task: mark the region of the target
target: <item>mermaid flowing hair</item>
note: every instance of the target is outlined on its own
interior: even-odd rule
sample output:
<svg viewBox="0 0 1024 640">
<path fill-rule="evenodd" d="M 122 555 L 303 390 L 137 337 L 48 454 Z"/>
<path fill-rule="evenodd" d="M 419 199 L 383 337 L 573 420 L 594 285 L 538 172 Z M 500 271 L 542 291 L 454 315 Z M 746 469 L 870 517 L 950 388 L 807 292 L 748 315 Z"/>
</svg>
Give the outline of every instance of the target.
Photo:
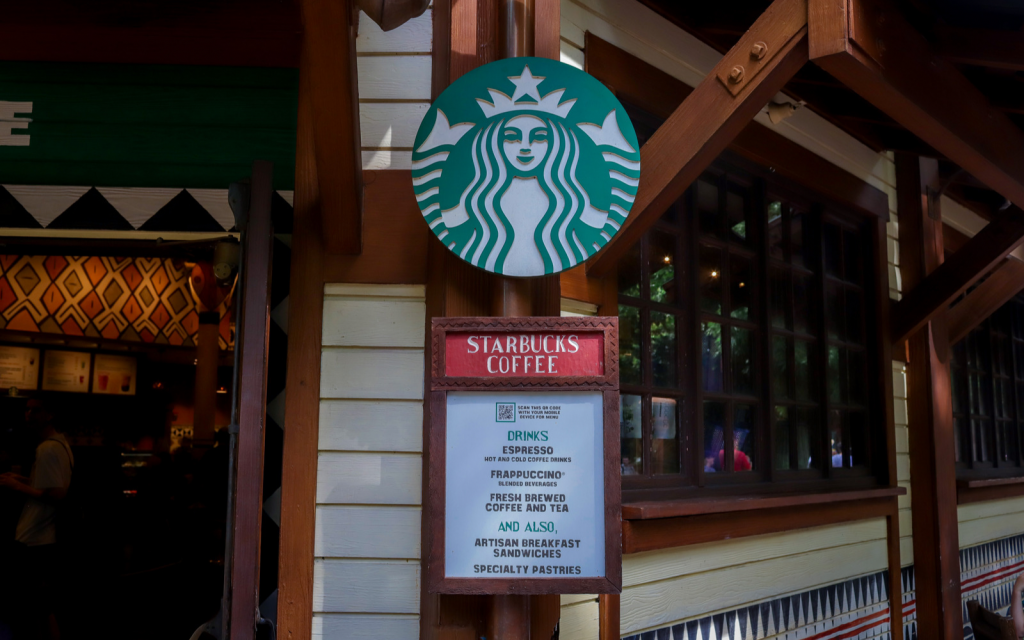
<svg viewBox="0 0 1024 640">
<path fill-rule="evenodd" d="M 548 197 L 548 207 L 535 231 L 534 240 L 543 260 L 546 273 L 552 273 L 574 266 L 585 260 L 589 255 L 574 228 L 580 221 L 588 225 L 583 213 L 593 210 L 589 196 L 577 177 L 577 169 L 581 155 L 580 139 L 573 125 L 566 125 L 543 114 L 541 118 L 549 131 L 550 147 L 538 176 L 539 185 Z M 464 211 L 473 227 L 473 233 L 460 252 L 460 257 L 487 270 L 503 273 L 504 262 L 512 245 L 514 232 L 507 216 L 501 208 L 501 197 L 515 177 L 502 150 L 502 132 L 506 120 L 498 118 L 477 131 L 471 143 L 470 153 L 474 174 L 455 209 Z"/>
</svg>

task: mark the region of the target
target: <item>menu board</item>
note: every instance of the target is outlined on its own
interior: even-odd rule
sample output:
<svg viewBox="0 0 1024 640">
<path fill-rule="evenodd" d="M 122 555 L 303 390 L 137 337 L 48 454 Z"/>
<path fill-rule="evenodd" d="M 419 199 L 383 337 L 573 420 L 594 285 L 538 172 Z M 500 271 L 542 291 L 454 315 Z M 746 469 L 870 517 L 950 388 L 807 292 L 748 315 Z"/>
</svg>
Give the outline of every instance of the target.
<svg viewBox="0 0 1024 640">
<path fill-rule="evenodd" d="M 136 391 L 137 362 L 134 357 L 101 354 L 97 354 L 94 361 L 93 374 L 92 392 L 98 394 L 121 395 L 134 395 Z"/>
<path fill-rule="evenodd" d="M 42 389 L 46 391 L 60 391 L 84 393 L 88 392 L 90 377 L 90 354 L 86 352 L 78 352 L 47 350 L 44 356 Z"/>
<path fill-rule="evenodd" d="M 20 390 L 36 390 L 38 386 L 39 363 L 40 353 L 38 349 L 8 346 L 0 346 L 0 389 L 16 388 Z"/>
<path fill-rule="evenodd" d="M 605 575 L 604 451 L 603 398 L 601 391 L 515 392 L 448 392 L 447 396 L 445 550 L 445 578 L 554 578 L 601 577 Z"/>
</svg>

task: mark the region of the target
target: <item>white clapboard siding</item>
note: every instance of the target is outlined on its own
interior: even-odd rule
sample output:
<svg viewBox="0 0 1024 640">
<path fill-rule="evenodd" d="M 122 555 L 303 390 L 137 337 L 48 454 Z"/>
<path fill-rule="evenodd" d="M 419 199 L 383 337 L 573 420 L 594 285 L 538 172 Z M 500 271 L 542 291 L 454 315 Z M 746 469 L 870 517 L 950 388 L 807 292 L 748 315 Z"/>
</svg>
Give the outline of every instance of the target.
<svg viewBox="0 0 1024 640">
<path fill-rule="evenodd" d="M 425 286 L 421 285 L 377 285 L 336 283 L 325 285 L 316 507 L 313 638 L 416 640 L 419 634 L 422 452 L 422 394 L 424 367 Z"/>
<path fill-rule="evenodd" d="M 385 32 L 364 13 L 360 10 L 356 48 L 357 54 L 370 53 L 422 53 L 427 54 L 431 53 L 432 35 L 432 9 L 429 9 L 421 15 L 390 31 Z"/>
<path fill-rule="evenodd" d="M 423 353 L 421 349 L 396 349 L 324 348 L 322 356 L 321 379 L 321 398 L 423 399 Z"/>
<path fill-rule="evenodd" d="M 797 555 L 744 564 L 626 588 L 621 595 L 621 634 L 626 635 L 640 630 L 663 626 L 694 617 L 845 580 L 885 569 L 887 565 L 887 547 L 884 540 L 874 540 L 844 547 L 825 549 Z"/>
<path fill-rule="evenodd" d="M 560 608 L 559 635 L 559 640 L 596 640 L 599 636 L 599 603 L 591 601 L 564 606 Z"/>
<path fill-rule="evenodd" d="M 425 302 L 420 300 L 373 298 L 363 300 L 337 297 L 327 297 L 324 302 L 324 315 L 331 318 L 332 322 L 323 326 L 323 346 L 392 347 L 423 347 L 425 332 L 424 322 Z"/>
<path fill-rule="evenodd" d="M 393 56 L 365 56 L 357 58 L 358 87 L 360 100 L 431 100 L 431 72 L 432 58 L 428 55 L 395 55 Z"/>
<path fill-rule="evenodd" d="M 316 510 L 316 531 L 314 555 L 318 557 L 351 558 L 384 558 L 416 560 L 420 558 L 421 526 L 421 509 L 417 507 L 387 507 L 375 506 L 318 506 Z"/>
<path fill-rule="evenodd" d="M 886 526 L 884 518 L 832 525 L 799 531 L 748 537 L 700 544 L 623 556 L 623 585 L 628 587 L 667 579 L 683 575 L 704 572 L 776 558 L 799 555 L 803 553 L 886 539 Z"/>
<path fill-rule="evenodd" d="M 420 571 L 420 561 L 380 561 L 316 559 L 314 566 L 313 595 L 313 612 L 364 613 L 419 613 Z"/>
<path fill-rule="evenodd" d="M 313 619 L 312 640 L 349 640 L 416 639 L 419 635 L 419 617 L 415 615 L 316 614 Z"/>
<path fill-rule="evenodd" d="M 404 298 L 421 300 L 425 298 L 425 285 L 387 285 L 352 283 L 327 283 L 324 287 L 325 296 L 344 296 L 352 299 L 361 298 Z"/>
<path fill-rule="evenodd" d="M 371 149 L 388 148 L 412 149 L 417 131 L 423 118 L 430 106 L 429 102 L 395 103 L 376 102 L 370 103 L 363 102 L 359 106 L 362 147 Z"/>
<path fill-rule="evenodd" d="M 423 405 L 421 401 L 322 400 L 320 407 L 319 450 L 397 452 L 421 452 L 423 441 L 422 433 Z"/>
<path fill-rule="evenodd" d="M 967 504 L 958 507 L 959 535 L 959 544 L 961 548 L 995 540 L 1012 535 L 1018 535 L 1024 531 L 1024 496 L 1010 499 Z"/>
<path fill-rule="evenodd" d="M 421 480 L 422 458 L 418 454 L 347 453 L 320 452 L 318 461 L 317 504 L 371 504 L 418 505 L 421 501 Z"/>
<path fill-rule="evenodd" d="M 362 151 L 363 170 L 407 170 L 411 169 L 411 158 L 412 152 L 408 151 L 385 149 L 379 149 L 375 150 L 366 150 Z"/>
<path fill-rule="evenodd" d="M 958 527 L 960 548 L 975 545 L 1015 535 L 1020 535 L 1024 530 L 1024 511 L 994 517 L 961 522 Z"/>
</svg>

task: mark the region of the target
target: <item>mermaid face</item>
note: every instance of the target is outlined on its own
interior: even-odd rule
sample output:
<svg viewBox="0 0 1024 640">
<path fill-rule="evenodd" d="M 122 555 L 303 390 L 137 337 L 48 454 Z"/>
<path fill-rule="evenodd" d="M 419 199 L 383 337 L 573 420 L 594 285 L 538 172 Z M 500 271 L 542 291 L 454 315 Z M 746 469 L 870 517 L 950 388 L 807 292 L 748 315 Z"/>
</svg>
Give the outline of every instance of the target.
<svg viewBox="0 0 1024 640">
<path fill-rule="evenodd" d="M 536 116 L 528 115 L 520 115 L 511 119 L 504 125 L 502 135 L 502 150 L 513 173 L 522 176 L 533 176 L 537 175 L 549 150 L 549 133 L 546 123 Z"/>
</svg>

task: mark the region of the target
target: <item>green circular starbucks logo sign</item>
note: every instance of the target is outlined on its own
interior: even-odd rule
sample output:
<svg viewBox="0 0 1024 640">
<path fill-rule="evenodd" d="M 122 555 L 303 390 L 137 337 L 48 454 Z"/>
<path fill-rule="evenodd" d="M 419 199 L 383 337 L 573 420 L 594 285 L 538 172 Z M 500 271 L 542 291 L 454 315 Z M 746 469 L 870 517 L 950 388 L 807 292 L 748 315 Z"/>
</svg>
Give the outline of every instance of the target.
<svg viewBox="0 0 1024 640">
<path fill-rule="evenodd" d="M 412 158 L 412 179 L 417 202 L 431 230 L 452 252 L 473 265 L 502 275 L 526 277 L 557 273 L 580 264 L 601 249 L 623 225 L 636 195 L 640 173 L 639 145 L 629 117 L 610 91 L 588 74 L 558 61 L 536 58 L 511 58 L 485 65 L 460 78 L 441 94 L 426 114 L 416 136 Z"/>
</svg>

